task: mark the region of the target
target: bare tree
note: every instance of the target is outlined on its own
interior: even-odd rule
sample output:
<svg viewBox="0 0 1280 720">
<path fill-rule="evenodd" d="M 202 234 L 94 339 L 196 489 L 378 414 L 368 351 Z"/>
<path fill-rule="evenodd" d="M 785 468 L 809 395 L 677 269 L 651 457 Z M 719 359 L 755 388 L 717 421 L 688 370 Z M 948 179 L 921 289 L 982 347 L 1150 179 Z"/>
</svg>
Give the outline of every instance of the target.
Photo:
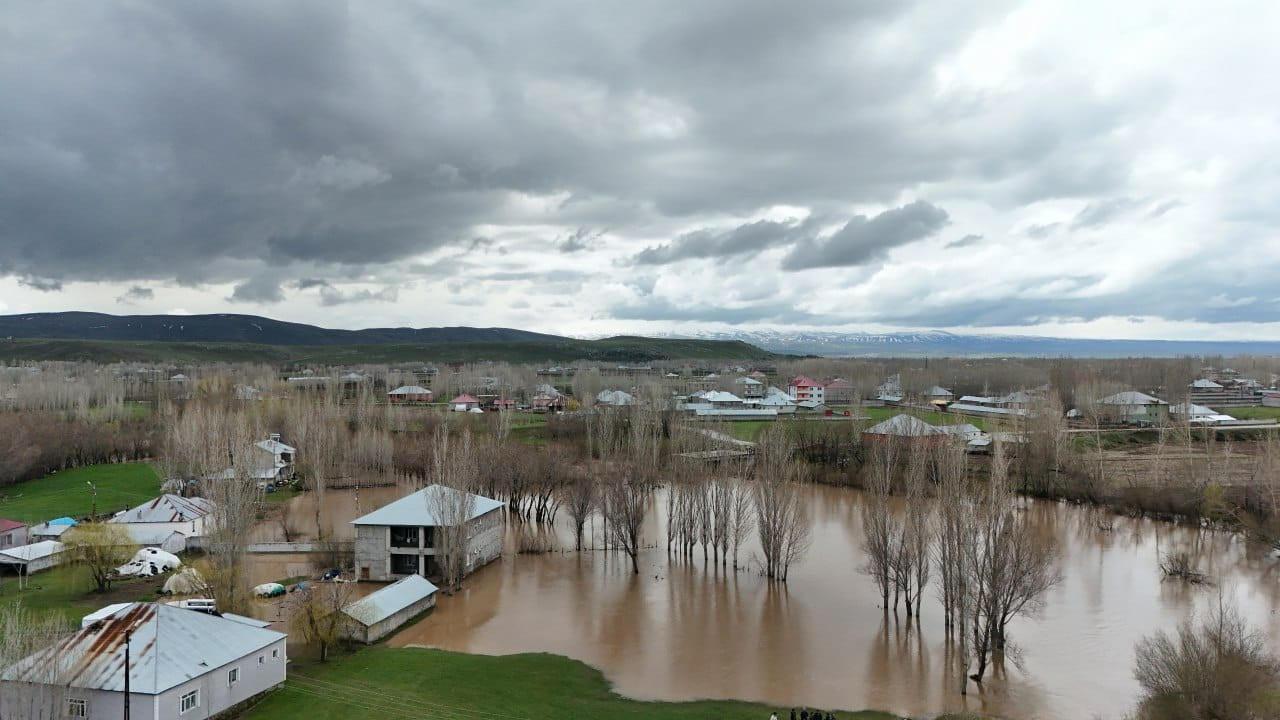
<svg viewBox="0 0 1280 720">
<path fill-rule="evenodd" d="M 930 554 L 931 538 L 929 493 L 931 476 L 932 450 L 930 446 L 917 442 L 910 447 L 906 471 L 905 486 L 906 515 L 897 554 L 898 561 L 896 575 L 904 596 L 907 616 L 918 615 L 920 610 L 920 599 L 930 578 L 931 561 Z"/>
<path fill-rule="evenodd" d="M 1280 717 L 1280 660 L 1268 650 L 1266 636 L 1250 627 L 1235 608 L 1224 604 L 1221 597 L 1215 610 L 1199 626 L 1191 619 L 1184 621 L 1173 635 L 1160 631 L 1139 641 L 1136 647 L 1134 674 L 1144 692 L 1137 712 L 1139 720 L 1180 720 L 1184 718 L 1215 718 L 1239 720 L 1257 720 Z"/>
<path fill-rule="evenodd" d="M 803 470 L 792 454 L 793 449 L 782 428 L 775 426 L 768 429 L 761 437 L 756 446 L 753 494 L 756 513 L 756 522 L 766 577 L 786 582 L 791 564 L 808 549 L 811 536 L 811 520 L 804 512 L 799 491 L 799 484 Z"/>
<path fill-rule="evenodd" d="M 970 608 L 972 623 L 973 652 L 977 662 L 976 672 L 970 677 L 980 683 L 994 654 L 1003 652 L 1007 643 L 1007 624 L 1016 616 L 1031 613 L 1038 608 L 1045 593 L 1062 579 L 1056 568 L 1056 549 L 1050 538 L 1042 536 L 1030 525 L 1025 514 L 1017 513 L 1009 487 L 1007 474 L 1008 462 L 998 442 L 993 455 L 991 476 L 980 492 L 977 504 L 977 540 L 966 549 L 966 571 L 970 576 L 967 583 L 971 595 Z"/>
<path fill-rule="evenodd" d="M 870 496 L 861 508 L 863 531 L 863 548 L 868 560 L 862 571 L 871 577 L 880 591 L 883 609 L 887 613 L 890 603 L 890 595 L 895 589 L 895 563 L 897 539 L 900 534 L 899 524 L 894 515 L 891 503 L 891 494 L 893 479 L 901 448 L 897 442 L 879 442 L 870 446 L 867 474 L 867 489 Z"/>
<path fill-rule="evenodd" d="M 626 431 L 611 433 L 617 441 L 614 446 L 611 467 L 604 484 L 604 497 L 603 514 L 606 525 L 605 531 L 612 546 L 624 552 L 631 562 L 633 573 L 638 574 L 638 556 L 643 544 L 642 530 L 650 499 L 655 488 L 660 467 L 660 440 L 656 418 L 643 410 L 633 408 L 625 413 L 610 411 L 616 422 L 626 422 Z"/>
<path fill-rule="evenodd" d="M 575 539 L 575 549 L 581 551 L 583 547 L 584 528 L 597 506 L 598 485 L 594 470 L 594 462 L 587 460 L 588 469 L 583 472 L 573 474 L 563 486 L 563 503 L 574 527 Z"/>
<path fill-rule="evenodd" d="M 434 517 L 437 525 L 433 528 L 435 555 L 443 585 L 449 592 L 460 587 L 470 559 L 471 520 L 476 506 L 476 497 L 472 491 L 476 485 L 478 465 L 470 433 L 465 430 L 458 442 L 452 444 L 447 426 L 442 425 L 437 427 L 434 437 L 434 484 L 425 494 L 426 507 Z"/>
<path fill-rule="evenodd" d="M 353 584 L 337 582 L 313 582 L 292 594 L 289 601 L 290 611 L 290 625 L 293 631 L 307 643 L 316 647 L 320 662 L 327 662 L 330 649 L 340 641 L 351 619 L 341 612 L 353 598 Z"/>
<path fill-rule="evenodd" d="M 0 605 L 0 669 L 4 669 L 6 680 L 0 680 L 0 720 L 52 720 L 65 717 L 65 688 L 71 668 L 67 655 L 56 650 L 60 641 L 69 635 L 70 628 L 60 613 L 33 613 L 19 602 Z"/>
</svg>

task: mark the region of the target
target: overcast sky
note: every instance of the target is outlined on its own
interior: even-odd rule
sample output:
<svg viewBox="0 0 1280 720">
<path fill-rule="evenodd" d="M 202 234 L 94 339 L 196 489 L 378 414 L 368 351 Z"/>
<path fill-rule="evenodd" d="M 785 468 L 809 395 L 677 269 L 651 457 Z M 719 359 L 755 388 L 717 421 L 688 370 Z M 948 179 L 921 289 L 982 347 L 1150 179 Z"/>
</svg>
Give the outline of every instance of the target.
<svg viewBox="0 0 1280 720">
<path fill-rule="evenodd" d="M 232 2 L 0 2 L 0 312 L 83 309 L 115 313 L 242 312 L 335 327 L 485 325 L 568 333 L 688 331 L 697 328 L 939 329 L 1101 337 L 1280 339 L 1280 2 L 1129 0 L 725 2 Z"/>
</svg>

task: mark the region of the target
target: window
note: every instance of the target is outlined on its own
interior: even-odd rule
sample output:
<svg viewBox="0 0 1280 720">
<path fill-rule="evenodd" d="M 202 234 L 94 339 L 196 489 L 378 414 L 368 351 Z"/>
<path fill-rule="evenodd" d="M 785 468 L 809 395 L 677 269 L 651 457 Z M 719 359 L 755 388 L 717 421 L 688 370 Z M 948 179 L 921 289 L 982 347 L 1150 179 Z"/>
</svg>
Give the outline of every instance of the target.
<svg viewBox="0 0 1280 720">
<path fill-rule="evenodd" d="M 183 694 L 180 699 L 180 714 L 183 714 L 199 707 L 199 689 Z"/>
<path fill-rule="evenodd" d="M 279 650 L 277 649 L 273 649 L 272 651 L 272 655 L 273 659 L 275 659 L 279 657 Z"/>
<path fill-rule="evenodd" d="M 67 699 L 66 716 L 74 718 L 88 718 L 87 707 L 87 701 L 83 699 Z"/>
<path fill-rule="evenodd" d="M 391 554 L 391 573 L 401 575 L 408 575 L 417 573 L 419 569 L 419 556 L 415 555 L 395 554 Z"/>
<path fill-rule="evenodd" d="M 240 671 L 238 667 L 230 669 L 227 674 L 228 687 L 232 686 L 238 682 L 240 677 Z"/>
<path fill-rule="evenodd" d="M 257 662 L 260 665 L 264 664 L 264 656 L 258 656 Z"/>
<path fill-rule="evenodd" d="M 391 527 L 391 547 L 418 547 L 419 528 L 415 527 Z"/>
</svg>

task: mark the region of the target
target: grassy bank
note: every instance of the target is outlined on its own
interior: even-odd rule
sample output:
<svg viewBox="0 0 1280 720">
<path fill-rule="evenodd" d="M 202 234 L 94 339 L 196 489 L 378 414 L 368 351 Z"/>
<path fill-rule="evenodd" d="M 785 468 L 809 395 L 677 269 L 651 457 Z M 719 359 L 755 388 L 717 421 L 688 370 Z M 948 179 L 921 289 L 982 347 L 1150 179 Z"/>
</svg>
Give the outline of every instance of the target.
<svg viewBox="0 0 1280 720">
<path fill-rule="evenodd" d="M 1275 420 L 1280 421 L 1280 407 L 1271 407 L 1259 406 L 1257 407 L 1225 408 L 1221 411 L 1238 419 L 1245 420 Z"/>
<path fill-rule="evenodd" d="M 611 720 L 618 717 L 651 720 L 766 720 L 772 710 L 786 717 L 782 709 L 751 703 L 724 701 L 707 701 L 672 703 L 638 701 L 615 694 L 600 671 L 565 657 L 545 654 L 528 654 L 494 657 L 415 648 L 394 649 L 376 645 L 336 659 L 324 665 L 291 662 L 287 687 L 271 694 L 244 716 L 252 720 L 336 720 L 354 717 L 485 717 L 518 720 Z M 891 720 L 894 715 L 866 711 L 837 713 L 842 720 Z"/>
<path fill-rule="evenodd" d="M 121 463 L 96 465 L 68 470 L 8 486 L 0 487 L 0 516 L 33 524 L 64 516 L 79 518 L 89 516 L 94 506 L 94 497 L 87 483 L 93 483 L 97 489 L 96 507 L 99 514 L 116 511 L 134 506 L 156 496 L 160 488 L 160 477 L 149 463 Z"/>
<path fill-rule="evenodd" d="M 87 568 L 71 563 L 34 574 L 24 580 L 25 588 L 19 590 L 17 577 L 7 572 L 0 574 L 0 606 L 21 602 L 24 607 L 37 613 L 58 613 L 77 628 L 83 616 L 112 603 L 155 600 L 168 575 L 152 578 L 132 578 L 116 581 L 106 593 L 97 594 Z"/>
</svg>

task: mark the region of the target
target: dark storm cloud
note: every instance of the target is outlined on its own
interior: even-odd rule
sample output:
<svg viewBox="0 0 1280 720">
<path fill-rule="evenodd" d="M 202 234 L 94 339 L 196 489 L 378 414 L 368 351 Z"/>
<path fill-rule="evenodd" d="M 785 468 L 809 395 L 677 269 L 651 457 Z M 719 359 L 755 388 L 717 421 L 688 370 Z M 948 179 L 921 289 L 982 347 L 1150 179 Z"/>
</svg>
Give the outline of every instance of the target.
<svg viewBox="0 0 1280 720">
<path fill-rule="evenodd" d="M 392 4 L 331 2 L 101 3 L 15 4 L 0 18 L 0 129 L 0 264 L 9 274 L 67 280 L 175 279 L 184 284 L 233 280 L 236 301 L 277 301 L 281 283 L 320 275 L 328 279 L 446 247 L 467 250 L 478 225 L 528 220 L 514 196 L 568 195 L 550 220 L 625 229 L 664 219 L 746 215 L 771 206 L 886 202 L 920 183 L 950 181 L 1002 182 L 1018 202 L 1081 192 L 1108 193 L 1126 169 L 1130 150 L 1108 132 L 1128 121 L 1127 105 L 1150 107 L 1149 98 L 1030 88 L 1020 111 L 978 98 L 958 108 L 936 94 L 933 69 L 984 25 L 1004 15 L 1002 4 L 921 11 L 914 2 L 825 0 L 794 6 L 765 2 L 586 4 L 556 1 L 496 9 L 480 4 Z M 644 261 L 732 252 L 733 246 L 708 238 L 656 247 Z M 842 242 L 814 246 L 827 265 L 854 262 L 878 250 Z M 739 240 L 759 246 L 777 239 L 760 227 Z M 893 52 L 870 52 L 882 37 L 894 37 Z M 570 240 L 560 249 L 586 253 Z"/>
<path fill-rule="evenodd" d="M 322 306 L 333 306 L 352 303 L 373 302 L 395 302 L 398 298 L 398 288 L 391 286 L 385 287 L 377 291 L 366 289 L 362 289 L 350 291 L 343 291 L 328 285 L 320 288 L 320 298 Z"/>
<path fill-rule="evenodd" d="M 907 205 L 885 211 L 871 218 L 860 215 L 854 217 L 842 228 L 826 238 L 805 240 L 796 244 L 784 260 L 782 266 L 786 270 L 859 266 L 883 257 L 892 249 L 929 237 L 950 222 L 946 211 L 925 201 L 916 201 Z"/>
<path fill-rule="evenodd" d="M 955 249 L 971 247 L 983 241 L 984 236 L 977 234 L 969 234 L 957 239 L 947 242 L 945 247 L 949 249 Z"/>
<path fill-rule="evenodd" d="M 154 292 L 152 289 L 140 286 L 132 286 L 121 295 L 117 297 L 117 302 L 123 304 L 130 304 L 139 301 L 146 300 L 150 300 L 154 298 Z"/>
<path fill-rule="evenodd" d="M 285 298 L 278 278 L 270 275 L 259 275 L 243 282 L 236 284 L 231 295 L 228 299 L 233 302 L 252 303 L 277 303 Z"/>
<path fill-rule="evenodd" d="M 754 221 L 726 231 L 699 230 L 681 235 L 670 243 L 649 247 L 634 256 L 633 263 L 637 265 L 664 265 L 691 259 L 714 258 L 726 258 L 757 253 L 770 248 L 795 242 L 799 237 L 799 232 L 803 226 L 798 222 Z"/>
<path fill-rule="evenodd" d="M 18 281 L 19 285 L 25 287 L 41 292 L 54 292 L 62 290 L 63 284 L 60 280 L 52 278 L 47 278 L 30 275 L 19 277 Z"/>
</svg>

